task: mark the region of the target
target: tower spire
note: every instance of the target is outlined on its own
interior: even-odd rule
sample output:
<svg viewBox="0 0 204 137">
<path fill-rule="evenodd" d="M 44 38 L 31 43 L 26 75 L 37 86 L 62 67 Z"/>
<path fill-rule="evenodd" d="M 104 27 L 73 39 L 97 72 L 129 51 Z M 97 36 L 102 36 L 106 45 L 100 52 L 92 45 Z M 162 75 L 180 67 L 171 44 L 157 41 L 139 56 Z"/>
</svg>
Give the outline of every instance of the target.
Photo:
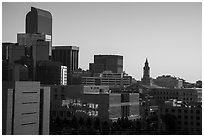
<svg viewBox="0 0 204 137">
<path fill-rule="evenodd" d="M 150 69 L 147 57 L 146 56 L 145 66 L 143 68 L 143 74 L 142 83 L 145 85 L 150 85 Z"/>
</svg>

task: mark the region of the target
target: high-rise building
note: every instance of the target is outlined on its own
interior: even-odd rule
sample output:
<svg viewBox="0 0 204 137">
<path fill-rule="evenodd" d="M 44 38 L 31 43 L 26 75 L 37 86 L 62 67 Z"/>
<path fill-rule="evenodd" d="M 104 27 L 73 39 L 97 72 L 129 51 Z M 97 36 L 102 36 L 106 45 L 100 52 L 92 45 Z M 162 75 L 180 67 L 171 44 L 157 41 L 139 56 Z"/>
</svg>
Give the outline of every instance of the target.
<svg viewBox="0 0 204 137">
<path fill-rule="evenodd" d="M 150 74 L 150 69 L 149 64 L 147 59 L 146 58 L 145 65 L 143 68 L 143 77 L 141 81 L 143 85 L 149 85 L 150 87 L 151 83 Z"/>
<path fill-rule="evenodd" d="M 47 38 L 51 40 L 51 42 L 52 44 L 52 16 L 50 12 L 48 11 L 47 11 L 40 9 L 32 7 L 31 6 L 31 11 L 27 13 L 26 18 L 26 33 L 35 34 L 45 34 Z M 51 49 L 52 51 L 51 47 L 52 45 L 51 43 L 49 46 L 49 55 L 50 57 L 52 53 Z"/>
<path fill-rule="evenodd" d="M 49 135 L 49 125 L 50 103 L 50 87 L 42 87 L 40 86 L 40 82 L 26 81 L 17 81 L 15 82 L 3 82 L 2 97 L 3 95 L 2 106 L 2 134 L 5 135 L 35 135 L 42 134 Z"/>
<path fill-rule="evenodd" d="M 115 55 L 94 55 L 94 63 L 90 63 L 90 68 L 89 68 L 92 73 L 100 73 L 104 71 L 112 71 L 114 73 L 122 73 L 123 71 L 123 56 Z M 102 69 L 103 67 L 103 71 Z"/>
<path fill-rule="evenodd" d="M 54 61 L 61 62 L 63 66 L 67 66 L 67 73 L 71 74 L 74 71 L 78 69 L 78 59 L 79 47 L 73 46 L 54 46 L 52 50 L 52 61 Z"/>
</svg>

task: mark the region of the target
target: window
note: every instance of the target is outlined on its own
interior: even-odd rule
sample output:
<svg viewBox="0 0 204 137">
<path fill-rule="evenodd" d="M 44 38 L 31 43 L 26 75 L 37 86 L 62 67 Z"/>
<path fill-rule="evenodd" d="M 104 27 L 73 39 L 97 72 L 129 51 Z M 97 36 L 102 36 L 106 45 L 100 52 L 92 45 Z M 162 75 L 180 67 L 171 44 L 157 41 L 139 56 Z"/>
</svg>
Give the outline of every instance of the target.
<svg viewBox="0 0 204 137">
<path fill-rule="evenodd" d="M 196 125 L 199 126 L 200 126 L 200 122 L 197 122 Z"/>
<path fill-rule="evenodd" d="M 61 91 L 64 92 L 65 90 L 64 86 L 63 88 L 62 86 Z"/>
<path fill-rule="evenodd" d="M 167 109 L 165 109 L 165 112 L 169 112 L 169 110 Z"/>
<path fill-rule="evenodd" d="M 178 113 L 181 113 L 181 109 L 178 109 Z"/>
<path fill-rule="evenodd" d="M 195 131 L 193 129 L 193 128 L 191 128 L 191 132 Z"/>
<path fill-rule="evenodd" d="M 192 127 L 194 125 L 192 121 L 191 123 Z"/>
<path fill-rule="evenodd" d="M 198 116 L 196 116 L 196 120 L 200 120 L 200 117 Z"/>
<path fill-rule="evenodd" d="M 180 121 L 176 122 L 180 125 L 183 123 Z"/>
<path fill-rule="evenodd" d="M 61 95 L 61 100 L 65 100 L 65 95 Z"/>
<path fill-rule="evenodd" d="M 174 113 L 176 111 L 173 109 L 170 110 Z"/>
<path fill-rule="evenodd" d="M 188 119 L 188 116 L 184 116 L 185 119 Z"/>
<path fill-rule="evenodd" d="M 191 119 L 193 119 L 193 116 L 191 116 Z"/>
<path fill-rule="evenodd" d="M 57 100 L 57 95 L 55 93 L 54 98 L 54 100 Z"/>
<path fill-rule="evenodd" d="M 196 110 L 196 114 L 200 114 L 200 110 Z"/>
<path fill-rule="evenodd" d="M 188 113 L 188 109 L 187 111 L 185 108 L 184 113 Z"/>
<path fill-rule="evenodd" d="M 181 119 L 181 115 L 178 115 L 178 119 Z"/>
<path fill-rule="evenodd" d="M 193 113 L 193 110 L 191 110 L 191 113 Z"/>
<path fill-rule="evenodd" d="M 196 129 L 197 132 L 201 132 L 200 129 Z"/>
<path fill-rule="evenodd" d="M 188 122 L 186 121 L 183 123 L 186 125 L 188 125 Z"/>
</svg>

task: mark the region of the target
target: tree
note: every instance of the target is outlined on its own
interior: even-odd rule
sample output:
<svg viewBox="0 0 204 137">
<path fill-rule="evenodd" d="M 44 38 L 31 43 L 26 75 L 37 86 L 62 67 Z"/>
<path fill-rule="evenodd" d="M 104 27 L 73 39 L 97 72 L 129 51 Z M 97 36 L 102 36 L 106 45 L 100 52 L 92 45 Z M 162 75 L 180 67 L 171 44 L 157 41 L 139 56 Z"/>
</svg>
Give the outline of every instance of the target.
<svg viewBox="0 0 204 137">
<path fill-rule="evenodd" d="M 83 118 L 81 117 L 80 116 L 79 121 L 80 126 L 84 126 L 85 123 Z"/>
<path fill-rule="evenodd" d="M 87 118 L 87 119 L 86 123 L 87 127 L 91 127 L 92 126 L 92 122 L 91 118 Z"/>
<path fill-rule="evenodd" d="M 76 128 L 78 128 L 79 124 L 77 119 L 74 115 L 71 121 L 71 127 Z"/>
<path fill-rule="evenodd" d="M 166 124 L 166 127 L 167 131 L 168 131 L 173 134 L 175 134 L 177 130 L 176 126 L 177 124 L 177 120 L 176 116 L 168 114 L 164 115 L 161 116 L 162 121 Z"/>
<path fill-rule="evenodd" d="M 108 122 L 106 121 L 102 123 L 102 130 L 101 134 L 104 135 L 108 135 L 110 131 L 110 127 Z"/>
<path fill-rule="evenodd" d="M 100 118 L 99 120 L 98 116 L 94 122 L 94 128 L 96 129 L 100 129 Z"/>
</svg>

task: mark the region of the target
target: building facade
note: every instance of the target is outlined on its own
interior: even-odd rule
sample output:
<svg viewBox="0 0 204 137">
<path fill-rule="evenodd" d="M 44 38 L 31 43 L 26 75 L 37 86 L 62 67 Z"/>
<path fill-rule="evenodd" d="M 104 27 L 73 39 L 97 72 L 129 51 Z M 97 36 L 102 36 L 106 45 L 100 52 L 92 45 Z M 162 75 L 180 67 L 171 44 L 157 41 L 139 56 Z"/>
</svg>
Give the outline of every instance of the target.
<svg viewBox="0 0 204 137">
<path fill-rule="evenodd" d="M 90 63 L 89 66 L 91 68 L 89 68 L 92 73 L 100 73 L 104 71 L 112 71 L 114 73 L 122 73 L 123 71 L 123 56 L 115 55 L 94 55 L 94 63 Z"/>
<path fill-rule="evenodd" d="M 63 66 L 67 66 L 68 68 L 67 73 L 69 73 L 69 74 L 78 69 L 78 62 L 79 58 L 78 60 L 79 47 L 73 46 L 54 46 L 52 50 L 52 61 L 54 61 L 61 62 Z"/>
<path fill-rule="evenodd" d="M 49 56 L 53 55 L 52 54 L 52 16 L 50 12 L 45 10 L 40 9 L 33 7 L 31 7 L 31 11 L 28 12 L 26 16 L 26 33 L 32 34 L 36 35 L 34 34 L 44 34 L 46 35 L 46 39 L 50 39 L 51 43 L 49 45 Z"/>
<path fill-rule="evenodd" d="M 37 81 L 40 81 L 42 85 L 43 84 L 50 85 L 54 84 L 59 85 L 67 85 L 67 68 L 66 66 L 62 66 L 60 62 L 41 61 L 39 63 L 38 61 L 37 70 L 37 74 L 36 72 L 37 76 L 36 76 Z"/>
<path fill-rule="evenodd" d="M 201 105 L 183 105 L 173 100 L 169 101 L 162 105 L 159 105 L 159 118 L 162 118 L 162 114 L 163 116 L 168 114 L 174 116 L 174 119 L 176 123 L 174 126 L 176 127 L 176 131 L 174 131 L 178 134 L 189 134 L 191 135 L 202 134 L 202 109 Z"/>
<path fill-rule="evenodd" d="M 118 93 L 109 93 L 109 87 L 107 86 L 99 86 L 91 85 L 93 86 L 83 85 L 76 85 L 78 86 L 72 85 L 68 85 L 66 86 L 52 86 L 51 89 L 51 115 L 53 119 L 54 119 L 58 117 L 61 119 L 65 119 L 63 118 L 70 119 L 68 118 L 74 115 L 79 118 L 80 117 L 86 118 L 87 117 L 98 117 L 102 120 L 116 120 L 121 117 L 126 117 L 126 116 L 130 119 L 137 119 L 139 116 L 139 94 L 135 93 L 128 93 L 124 94 Z"/>
<path fill-rule="evenodd" d="M 171 75 L 163 76 L 165 75 L 161 76 L 160 76 L 153 80 L 155 81 L 153 81 L 154 83 L 155 84 L 161 87 L 172 88 L 183 88 L 183 81 L 181 79 L 174 77 L 169 76 Z"/>
<path fill-rule="evenodd" d="M 198 93 L 198 90 L 196 89 L 177 89 L 161 88 L 155 88 L 149 91 L 149 95 L 154 97 L 155 100 L 160 101 L 165 101 L 170 99 L 174 99 L 188 103 L 193 102 L 197 102 L 201 99 L 198 98 L 200 97 Z"/>
<path fill-rule="evenodd" d="M 3 87 L 2 94 L 3 98 L 2 103 L 2 134 L 7 135 L 28 135 L 49 134 L 49 125 L 50 103 L 50 88 L 48 87 L 41 87 L 39 82 L 23 81 L 17 81 L 15 82 L 3 82 Z"/>
</svg>

